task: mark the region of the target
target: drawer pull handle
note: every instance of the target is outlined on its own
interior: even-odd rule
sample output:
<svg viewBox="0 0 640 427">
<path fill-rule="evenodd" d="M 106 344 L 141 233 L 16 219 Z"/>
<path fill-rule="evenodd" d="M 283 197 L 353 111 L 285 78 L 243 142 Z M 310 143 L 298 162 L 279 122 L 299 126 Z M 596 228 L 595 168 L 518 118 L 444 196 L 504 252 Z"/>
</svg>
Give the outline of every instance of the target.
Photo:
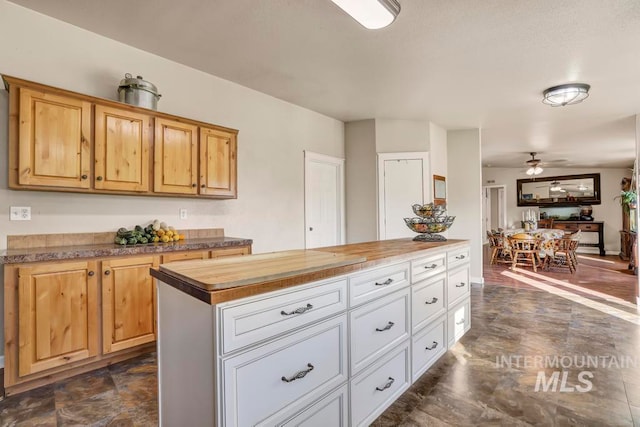
<svg viewBox="0 0 640 427">
<path fill-rule="evenodd" d="M 298 372 L 290 378 L 287 378 L 284 376 L 281 377 L 281 381 L 289 383 L 295 381 L 295 380 L 304 378 L 306 375 L 314 369 L 314 366 L 308 362 L 307 367 L 309 368 Z"/>
<path fill-rule="evenodd" d="M 431 301 L 426 301 L 425 304 L 433 304 L 437 302 L 438 300 L 438 298 L 437 297 L 433 297 Z"/>
<path fill-rule="evenodd" d="M 385 281 L 381 283 L 375 282 L 375 286 L 385 286 L 391 284 L 394 280 L 391 278 L 390 278 Z"/>
<path fill-rule="evenodd" d="M 428 266 L 423 267 L 426 269 L 433 269 L 437 267 L 437 264 L 432 264 Z"/>
<path fill-rule="evenodd" d="M 378 387 L 376 387 L 376 390 L 379 391 L 383 391 L 391 387 L 395 380 L 393 379 L 395 378 L 389 377 L 387 382 L 382 388 Z"/>
<path fill-rule="evenodd" d="M 433 341 L 433 342 L 432 346 L 428 347 L 425 347 L 425 350 L 432 350 L 436 348 L 438 344 L 437 342 Z"/>
<path fill-rule="evenodd" d="M 283 310 L 281 311 L 281 315 L 286 316 L 297 314 L 302 314 L 312 309 L 314 305 L 308 304 L 307 303 L 306 307 L 300 307 L 288 313 Z"/>
<path fill-rule="evenodd" d="M 459 255 L 454 258 L 458 260 L 465 259 L 465 255 Z"/>
<path fill-rule="evenodd" d="M 461 325 L 465 323 L 465 319 L 464 318 L 459 321 L 455 323 L 457 324 L 455 325 Z"/>
<path fill-rule="evenodd" d="M 459 285 L 455 285 L 455 287 L 460 288 L 465 286 L 465 283 L 464 282 L 460 282 L 460 283 Z"/>
<path fill-rule="evenodd" d="M 394 326 L 394 322 L 389 321 L 387 325 L 383 328 L 381 330 L 380 328 L 376 328 L 376 331 L 380 332 L 385 331 L 391 329 L 392 326 Z"/>
</svg>

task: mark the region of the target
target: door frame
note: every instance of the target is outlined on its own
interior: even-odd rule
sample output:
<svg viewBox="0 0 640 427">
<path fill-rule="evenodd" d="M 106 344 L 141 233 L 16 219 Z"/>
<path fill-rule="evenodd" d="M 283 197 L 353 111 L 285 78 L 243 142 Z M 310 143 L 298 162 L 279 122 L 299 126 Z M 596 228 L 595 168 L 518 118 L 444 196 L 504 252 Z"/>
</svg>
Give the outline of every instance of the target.
<svg viewBox="0 0 640 427">
<path fill-rule="evenodd" d="M 337 186 L 336 190 L 338 222 L 338 245 L 345 244 L 346 236 L 346 231 L 345 226 L 346 222 L 345 201 L 345 186 L 344 167 L 345 159 L 317 153 L 306 150 L 304 150 L 304 232 L 305 248 L 307 248 L 311 237 L 308 234 L 310 217 L 309 216 L 311 211 L 310 202 L 307 196 L 311 191 L 311 182 L 309 174 L 309 164 L 313 162 L 331 165 L 337 167 Z"/>
<path fill-rule="evenodd" d="M 487 199 L 491 199 L 489 190 L 496 188 L 502 188 L 504 192 L 504 203 L 498 208 L 502 211 L 502 215 L 505 221 L 504 228 L 506 228 L 507 214 L 507 203 L 506 199 L 507 191 L 507 184 L 495 184 L 493 185 L 489 185 L 483 186 L 483 210 L 482 214 L 483 218 L 483 239 L 484 243 L 488 243 L 486 231 L 487 231 L 487 222 L 490 222 L 491 218 L 491 208 L 487 209 Z M 486 195 L 489 194 L 489 197 Z"/>
<path fill-rule="evenodd" d="M 381 241 L 381 236 L 385 220 L 383 199 L 384 201 L 384 172 L 384 162 L 390 160 L 422 160 L 423 164 L 423 203 L 427 203 L 432 202 L 431 193 L 431 178 L 429 158 L 429 152 L 394 152 L 392 153 L 377 153 L 377 167 L 376 172 L 377 178 L 376 182 L 377 204 L 377 239 Z M 412 208 L 408 205 L 407 209 Z"/>
</svg>

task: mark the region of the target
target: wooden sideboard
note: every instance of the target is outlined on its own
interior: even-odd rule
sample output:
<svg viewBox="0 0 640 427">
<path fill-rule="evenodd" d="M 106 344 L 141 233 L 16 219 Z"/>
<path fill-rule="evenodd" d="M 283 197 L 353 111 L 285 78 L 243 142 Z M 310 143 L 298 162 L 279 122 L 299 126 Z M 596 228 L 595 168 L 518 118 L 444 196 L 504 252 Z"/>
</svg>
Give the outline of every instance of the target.
<svg viewBox="0 0 640 427">
<path fill-rule="evenodd" d="M 584 233 L 586 232 L 598 234 L 598 243 L 583 243 L 581 242 L 579 246 L 588 247 L 597 247 L 599 250 L 599 256 L 605 256 L 604 241 L 604 221 L 554 221 L 554 228 L 563 230 L 567 232 L 574 232 L 579 230 Z"/>
</svg>

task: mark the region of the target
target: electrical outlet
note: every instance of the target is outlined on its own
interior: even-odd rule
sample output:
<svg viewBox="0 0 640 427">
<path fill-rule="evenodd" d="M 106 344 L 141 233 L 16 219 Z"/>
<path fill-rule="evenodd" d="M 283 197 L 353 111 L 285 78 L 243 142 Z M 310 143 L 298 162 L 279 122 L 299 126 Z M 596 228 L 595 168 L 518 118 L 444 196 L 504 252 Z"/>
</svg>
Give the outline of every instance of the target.
<svg viewBox="0 0 640 427">
<path fill-rule="evenodd" d="M 31 208 L 29 207 L 13 207 L 13 205 L 10 209 L 10 220 L 14 221 L 31 220 Z"/>
<path fill-rule="evenodd" d="M 182 208 L 180 209 L 179 210 L 179 218 L 182 220 L 186 220 L 188 216 L 187 211 L 187 209 Z"/>
</svg>

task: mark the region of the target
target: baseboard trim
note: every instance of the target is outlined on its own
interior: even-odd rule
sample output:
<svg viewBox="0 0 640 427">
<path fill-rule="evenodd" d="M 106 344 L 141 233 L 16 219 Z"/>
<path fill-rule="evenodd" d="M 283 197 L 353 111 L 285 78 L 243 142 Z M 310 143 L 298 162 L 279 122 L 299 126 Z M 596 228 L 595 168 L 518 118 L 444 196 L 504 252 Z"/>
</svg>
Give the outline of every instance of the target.
<svg viewBox="0 0 640 427">
<path fill-rule="evenodd" d="M 476 285 L 482 287 L 484 286 L 484 278 L 482 277 L 472 277 L 471 276 L 470 281 L 472 285 Z"/>
</svg>

